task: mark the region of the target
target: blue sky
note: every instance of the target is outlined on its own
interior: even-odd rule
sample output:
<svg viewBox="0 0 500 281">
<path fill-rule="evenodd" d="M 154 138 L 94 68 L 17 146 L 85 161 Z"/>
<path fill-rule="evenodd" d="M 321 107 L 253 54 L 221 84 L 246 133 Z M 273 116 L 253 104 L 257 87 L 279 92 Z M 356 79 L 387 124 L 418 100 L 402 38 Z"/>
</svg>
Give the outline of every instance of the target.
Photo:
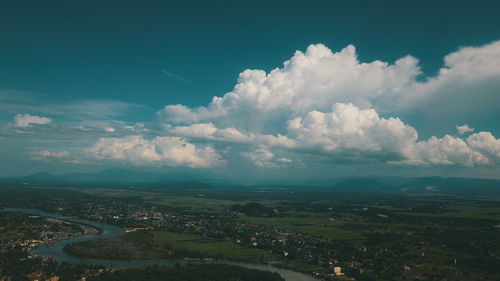
<svg viewBox="0 0 500 281">
<path fill-rule="evenodd" d="M 302 177 L 323 175 L 344 176 L 389 174 L 498 177 L 500 101 L 499 94 L 500 62 L 499 58 L 500 22 L 498 1 L 249 1 L 241 3 L 236 1 L 105 1 L 3 1 L 0 5 L 0 147 L 0 176 L 20 175 L 46 171 L 56 173 L 100 170 L 113 167 L 158 170 L 176 168 L 213 173 L 222 177 L 244 178 L 250 171 L 254 177 L 288 178 L 293 174 Z"/>
</svg>

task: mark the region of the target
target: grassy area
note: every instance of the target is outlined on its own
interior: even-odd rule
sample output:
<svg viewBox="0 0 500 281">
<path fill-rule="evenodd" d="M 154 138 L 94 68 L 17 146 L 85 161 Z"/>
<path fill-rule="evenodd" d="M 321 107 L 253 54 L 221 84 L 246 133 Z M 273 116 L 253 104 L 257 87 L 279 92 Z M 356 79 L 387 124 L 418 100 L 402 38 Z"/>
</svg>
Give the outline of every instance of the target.
<svg viewBox="0 0 500 281">
<path fill-rule="evenodd" d="M 186 234 L 161 231 L 140 231 L 128 233 L 121 237 L 117 237 L 74 244 L 65 248 L 66 252 L 79 256 L 106 259 L 124 260 L 135 259 L 162 259 L 197 258 L 201 257 L 225 260 L 253 262 L 268 262 L 277 260 L 281 258 L 268 251 L 254 248 L 242 247 L 228 240 L 207 238 L 192 234 Z"/>
<path fill-rule="evenodd" d="M 367 238 L 359 232 L 343 229 L 339 225 L 328 220 L 327 219 L 294 217 L 276 218 L 277 217 L 269 218 L 259 217 L 241 216 L 239 220 L 249 223 L 258 224 L 262 224 L 277 227 L 283 229 L 291 230 L 316 236 L 323 237 L 335 240 L 340 240 L 352 243 L 356 245 L 361 245 Z"/>
<path fill-rule="evenodd" d="M 188 212 L 195 213 L 202 213 L 221 214 L 224 209 L 236 204 L 243 205 L 252 202 L 257 202 L 263 205 L 271 206 L 276 203 L 268 200 L 250 201 L 238 201 L 218 199 L 201 197 L 202 196 L 176 196 L 174 197 L 164 197 L 158 200 L 147 201 L 149 203 L 174 208 L 181 209 Z"/>
<path fill-rule="evenodd" d="M 0 241 L 5 241 L 17 239 L 19 237 L 23 235 L 22 233 L 15 231 L 17 230 L 11 229 L 7 229 L 1 232 L 0 233 Z"/>
<path fill-rule="evenodd" d="M 189 212 L 202 213 L 208 213 L 219 214 L 223 211 L 226 206 L 230 206 L 238 203 L 237 202 L 226 200 L 216 200 L 203 198 L 199 197 L 183 196 L 178 196 L 174 197 L 167 197 L 160 199 L 162 200 L 149 201 L 149 203 L 165 206 L 172 208 L 180 208 L 184 210 Z"/>
<path fill-rule="evenodd" d="M 184 234 L 161 231 L 153 231 L 153 242 L 157 248 L 161 249 L 168 245 L 172 246 L 175 249 L 185 249 L 191 251 L 198 252 L 207 257 L 239 261 L 250 261 L 267 262 L 279 259 L 279 257 L 270 252 L 263 250 L 252 248 L 242 247 L 230 241 L 222 239 L 218 240 L 214 239 L 206 238 L 191 234 Z"/>
<path fill-rule="evenodd" d="M 286 259 L 269 251 L 261 249 L 240 246 L 226 239 L 218 239 L 208 238 L 192 234 L 176 233 L 164 231 L 141 231 L 128 233 L 124 236 L 75 244 L 68 246 L 64 249 L 67 253 L 78 256 L 102 259 L 117 260 L 158 260 L 190 258 L 211 258 L 219 260 L 225 260 L 255 263 L 263 263 L 272 262 L 276 265 L 298 271 L 307 272 L 320 269 L 317 266 L 309 265 L 299 260 L 291 259 Z M 169 253 L 175 252 L 177 255 L 170 255 Z"/>
<path fill-rule="evenodd" d="M 358 232 L 343 229 L 334 227 L 323 227 L 315 225 L 309 225 L 307 226 L 292 226 L 292 230 L 293 229 L 299 232 L 302 232 L 317 236 L 319 236 L 335 240 L 341 240 L 352 243 L 357 244 L 362 244 L 366 238 L 365 236 Z"/>
<path fill-rule="evenodd" d="M 81 257 L 86 257 L 107 260 L 145 260 L 168 259 L 169 257 L 168 252 L 154 249 L 151 242 L 152 235 L 147 232 L 132 232 L 121 236 L 105 239 L 83 242 L 65 246 L 64 251 L 69 254 Z"/>
<path fill-rule="evenodd" d="M 453 211 L 449 212 L 436 214 L 425 213 L 411 212 L 398 213 L 400 214 L 417 216 L 440 217 L 460 218 L 471 219 L 488 219 L 500 221 L 500 207 L 493 207 L 471 206 L 456 205 L 448 207 Z"/>
<path fill-rule="evenodd" d="M 153 231 L 153 242 L 158 249 L 162 249 L 166 245 L 170 245 L 177 249 L 185 249 L 191 251 L 198 252 L 207 257 L 211 257 L 222 260 L 226 260 L 248 262 L 276 262 L 275 265 L 277 266 L 291 269 L 295 271 L 310 272 L 321 269 L 317 266 L 307 264 L 300 260 L 294 259 L 286 259 L 271 252 L 265 250 L 240 246 L 230 241 L 222 239 L 214 239 L 206 238 L 191 234 L 184 234 L 161 231 Z"/>
</svg>

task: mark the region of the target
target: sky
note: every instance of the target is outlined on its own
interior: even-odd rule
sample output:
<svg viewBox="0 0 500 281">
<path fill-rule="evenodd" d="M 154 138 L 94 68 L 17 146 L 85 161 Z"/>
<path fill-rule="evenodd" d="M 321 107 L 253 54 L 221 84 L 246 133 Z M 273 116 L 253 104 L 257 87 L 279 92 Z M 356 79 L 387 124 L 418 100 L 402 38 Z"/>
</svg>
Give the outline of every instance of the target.
<svg viewBox="0 0 500 281">
<path fill-rule="evenodd" d="M 106 1 L 7 1 L 0 2 L 0 177 L 19 176 L 42 172 L 57 174 L 100 171 L 113 168 L 155 171 L 185 171 L 243 183 L 274 181 L 290 182 L 356 176 L 454 176 L 500 178 L 500 22 L 498 1 Z"/>
</svg>

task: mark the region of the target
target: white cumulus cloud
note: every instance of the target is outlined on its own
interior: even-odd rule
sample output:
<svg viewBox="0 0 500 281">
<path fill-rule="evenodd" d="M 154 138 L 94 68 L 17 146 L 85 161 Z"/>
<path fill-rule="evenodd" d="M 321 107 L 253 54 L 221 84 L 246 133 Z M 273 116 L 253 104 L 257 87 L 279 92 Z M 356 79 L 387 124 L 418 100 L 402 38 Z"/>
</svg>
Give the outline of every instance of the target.
<svg viewBox="0 0 500 281">
<path fill-rule="evenodd" d="M 472 166 L 484 164 L 488 164 L 490 161 L 487 157 L 480 152 L 475 150 L 471 147 L 463 140 L 446 134 L 443 138 L 432 137 L 425 141 L 418 142 L 410 148 L 410 152 L 407 153 L 408 163 L 419 164 L 457 165 Z"/>
<path fill-rule="evenodd" d="M 185 166 L 195 168 L 206 168 L 216 166 L 221 164 L 220 155 L 211 147 L 207 146 L 202 148 L 188 142 L 184 139 L 179 137 L 156 137 L 150 140 L 138 135 L 134 135 L 121 138 L 101 138 L 91 147 L 87 149 L 87 153 L 93 158 L 103 160 L 119 161 L 127 163 L 132 163 L 136 165 L 148 165 Z"/>
<path fill-rule="evenodd" d="M 212 123 L 197 123 L 187 126 L 181 126 L 167 127 L 168 132 L 175 135 L 187 137 L 230 142 L 241 143 L 246 143 L 261 144 L 273 146 L 277 146 L 292 147 L 296 145 L 295 141 L 287 137 L 280 134 L 274 135 L 268 135 L 245 132 L 232 127 L 219 129 Z"/>
<path fill-rule="evenodd" d="M 304 52 L 298 51 L 280 67 L 269 71 L 247 69 L 239 74 L 236 84 L 231 91 L 219 97 L 214 97 L 206 106 L 194 107 L 178 104 L 165 105 L 157 114 L 160 124 L 114 122 L 102 122 L 101 118 L 114 116 L 131 106 L 124 104 L 114 104 L 117 109 L 106 113 L 100 106 L 95 111 L 92 103 L 82 103 L 79 112 L 86 112 L 85 116 L 97 116 L 93 126 L 99 129 L 86 153 L 93 159 L 131 163 L 136 165 L 177 166 L 204 168 L 219 166 L 227 161 L 249 161 L 261 168 L 310 167 L 320 163 L 340 165 L 354 163 L 379 163 L 393 165 L 453 165 L 467 167 L 498 164 L 500 157 L 499 140 L 490 132 L 475 132 L 467 123 L 485 127 L 478 118 L 489 118 L 490 123 L 500 111 L 499 93 L 500 83 L 500 41 L 482 46 L 461 48 L 445 57 L 443 66 L 436 76 L 423 78 L 418 59 L 409 55 L 392 62 L 376 60 L 368 62 L 359 61 L 355 46 L 349 45 L 338 51 L 333 51 L 321 44 L 310 45 Z M 16 127 L 28 127 L 34 124 L 49 124 L 51 119 L 20 113 L 15 119 Z M 433 127 L 445 128 L 433 133 Z M 55 158 L 48 150 L 45 156 Z M 455 128 L 458 136 L 448 130 Z"/>
<path fill-rule="evenodd" d="M 50 118 L 42 117 L 34 115 L 26 114 L 18 114 L 14 117 L 13 124 L 14 126 L 19 127 L 30 127 L 33 125 L 45 125 L 51 123 L 52 120 Z"/>
<path fill-rule="evenodd" d="M 472 135 L 467 138 L 467 144 L 472 148 L 483 153 L 484 154 L 489 156 L 492 158 L 496 158 L 496 160 L 500 160 L 500 139 L 496 139 L 490 132 L 480 132 Z"/>
<path fill-rule="evenodd" d="M 44 151 L 35 152 L 34 155 L 44 158 L 59 158 L 57 159 L 68 158 L 70 155 L 71 154 L 67 151 L 54 151 L 42 150 Z"/>
<path fill-rule="evenodd" d="M 159 114 L 162 119 L 167 122 L 188 124 L 212 121 L 223 124 L 234 124 L 247 130 L 254 130 L 265 129 L 265 125 L 272 122 L 277 118 L 307 112 L 311 110 L 327 110 L 334 102 L 349 102 L 362 107 L 371 107 L 373 102 L 377 102 L 381 104 L 392 103 L 395 97 L 405 94 L 404 90 L 410 88 L 415 78 L 420 72 L 417 60 L 410 56 L 405 57 L 392 64 L 380 61 L 375 61 L 368 63 L 362 63 L 358 61 L 354 46 L 350 45 L 336 54 L 322 44 L 308 46 L 305 53 L 297 51 L 292 58 L 284 63 L 282 68 L 273 69 L 270 73 L 260 70 L 245 70 L 239 75 L 238 83 L 233 90 L 222 97 L 214 97 L 208 107 L 191 108 L 181 105 L 167 105 Z"/>
<path fill-rule="evenodd" d="M 290 159 L 285 157 L 279 157 L 272 151 L 267 147 L 262 145 L 253 150 L 243 153 L 244 156 L 248 159 L 256 166 L 262 168 L 280 168 L 284 167 L 284 164 L 288 164 L 294 161 Z"/>
<path fill-rule="evenodd" d="M 405 90 L 408 94 L 401 97 L 398 108 L 393 108 L 400 112 L 407 111 L 414 112 L 427 122 L 431 122 L 444 128 L 459 123 L 472 120 L 476 123 L 489 119 L 498 119 L 500 111 L 500 67 L 500 40 L 489 44 L 478 47 L 469 47 L 461 48 L 457 51 L 446 56 L 444 67 L 440 69 L 439 74 L 423 82 L 412 82 L 412 88 Z"/>
<path fill-rule="evenodd" d="M 473 130 L 475 129 L 470 127 L 466 124 L 460 126 L 456 126 L 457 131 L 460 135 L 464 135 L 466 133 L 475 131 Z"/>
<path fill-rule="evenodd" d="M 335 103 L 331 113 L 325 113 L 317 111 L 310 111 L 304 118 L 300 117 L 293 119 L 288 122 L 288 128 L 291 134 L 299 141 L 302 146 L 315 146 L 320 148 L 325 151 L 341 151 L 346 150 L 399 152 L 417 139 L 417 133 L 415 129 L 406 125 L 400 120 L 396 118 L 381 118 L 374 109 L 361 109 L 351 104 Z"/>
<path fill-rule="evenodd" d="M 72 157 L 75 155 L 71 155 L 71 153 L 65 150 L 59 151 L 54 151 L 44 150 L 42 151 L 38 151 L 30 153 L 31 154 L 31 158 L 32 160 L 43 161 L 56 161 L 65 163 L 78 164 L 82 164 L 83 162 L 82 160 L 77 157 Z"/>
<path fill-rule="evenodd" d="M 310 112 L 303 118 L 299 117 L 290 121 L 288 125 L 290 133 L 294 135 L 299 147 L 304 149 L 313 148 L 332 154 L 332 159 L 342 154 L 351 154 L 361 158 L 375 158 L 382 162 L 421 165 L 427 164 L 472 166 L 493 163 L 499 158 L 499 141 L 490 133 L 483 132 L 472 135 L 466 140 L 446 135 L 442 138 L 432 137 L 424 141 L 417 141 L 418 137 L 415 129 L 396 118 L 381 118 L 374 109 L 361 109 L 351 104 L 344 104 L 338 103 L 333 106 L 332 112 L 326 113 L 315 111 Z M 392 160 L 398 158 L 402 160 Z"/>
<path fill-rule="evenodd" d="M 350 45 L 335 53 L 322 44 L 310 45 L 305 52 L 298 51 L 280 67 L 267 73 L 262 70 L 246 70 L 241 73 L 233 90 L 220 97 L 214 97 L 207 106 L 193 108 L 183 105 L 166 105 L 158 114 L 166 134 L 185 137 L 199 141 L 220 141 L 238 144 L 244 156 L 260 167 L 276 167 L 277 163 L 301 162 L 305 154 L 310 161 L 316 155 L 329 158 L 333 161 L 347 156 L 353 159 L 412 165 L 454 165 L 471 166 L 498 163 L 498 140 L 491 133 L 481 132 L 463 139 L 444 134 L 443 138 L 434 135 L 426 140 L 419 140 L 417 130 L 397 117 L 402 112 L 410 112 L 428 118 L 434 125 L 449 122 L 462 123 L 463 116 L 475 112 L 482 111 L 491 115 L 500 110 L 500 103 L 492 102 L 499 99 L 500 75 L 500 41 L 483 46 L 462 48 L 444 57 L 445 65 L 436 76 L 424 80 L 416 78 L 421 74 L 417 59 L 409 55 L 391 63 L 381 61 L 363 62 L 358 60 L 355 47 Z M 455 127 L 460 135 L 474 131 L 467 124 Z"/>
</svg>

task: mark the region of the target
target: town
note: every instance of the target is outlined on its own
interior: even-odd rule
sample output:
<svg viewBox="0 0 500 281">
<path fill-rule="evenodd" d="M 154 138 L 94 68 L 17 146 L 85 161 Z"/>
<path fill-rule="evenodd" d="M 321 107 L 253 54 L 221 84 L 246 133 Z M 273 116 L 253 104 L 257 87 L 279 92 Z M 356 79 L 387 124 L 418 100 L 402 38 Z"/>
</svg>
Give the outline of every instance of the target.
<svg viewBox="0 0 500 281">
<path fill-rule="evenodd" d="M 4 186 L 1 206 L 36 209 L 117 226 L 123 229 L 124 234 L 116 237 L 67 245 L 63 250 L 71 255 L 91 258 L 117 260 L 174 260 L 229 261 L 267 264 L 304 273 L 321 280 L 375 280 L 382 279 L 407 280 L 433 278 L 438 279 L 487 280 L 495 275 L 498 252 L 498 215 L 496 209 L 491 209 L 481 216 L 472 217 L 470 213 L 463 215 L 447 208 L 429 206 L 435 199 L 423 202 L 424 198 L 396 200 L 389 194 L 374 201 L 363 198 L 348 202 L 329 202 L 298 200 L 300 194 L 281 200 L 274 200 L 273 193 L 252 201 L 239 201 L 236 194 L 225 191 L 222 199 L 218 190 L 210 191 L 202 187 L 198 188 L 160 191 L 156 189 L 133 190 L 120 188 L 92 189 L 45 188 L 34 201 L 31 190 L 43 187 L 18 187 L 14 190 Z M 33 222 L 24 222 L 16 227 L 2 227 L 2 249 L 20 247 L 26 254 L 37 245 L 71 237 L 95 234 L 98 230 L 92 227 L 28 215 Z M 29 227 L 29 234 L 19 239 L 5 238 L 5 232 L 14 230 L 18 232 Z M 423 214 L 418 208 L 424 204 L 429 213 Z M 462 225 L 481 231 L 464 231 Z M 490 203 L 483 200 L 479 201 L 484 209 Z M 474 264 L 473 272 L 465 267 Z"/>
</svg>

